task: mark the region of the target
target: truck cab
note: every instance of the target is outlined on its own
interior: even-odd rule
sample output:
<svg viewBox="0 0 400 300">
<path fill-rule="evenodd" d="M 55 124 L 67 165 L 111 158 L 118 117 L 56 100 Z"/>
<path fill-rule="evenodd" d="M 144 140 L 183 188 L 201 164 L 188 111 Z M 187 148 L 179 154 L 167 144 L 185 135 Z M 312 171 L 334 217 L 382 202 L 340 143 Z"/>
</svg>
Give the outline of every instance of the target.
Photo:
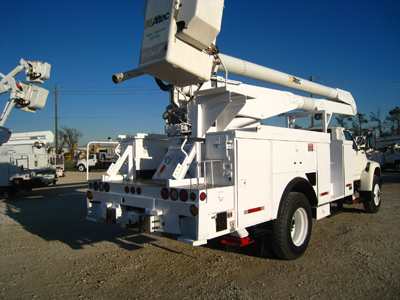
<svg viewBox="0 0 400 300">
<path fill-rule="evenodd" d="M 394 145 L 393 145 L 386 150 L 385 160 L 385 164 L 390 167 L 394 167 L 393 168 L 396 172 L 400 172 L 400 146 L 396 144 Z"/>
<path fill-rule="evenodd" d="M 77 162 L 76 166 L 78 167 L 78 171 L 80 172 L 84 172 L 88 168 L 96 166 L 97 161 L 97 157 L 96 154 L 89 154 L 88 158 L 80 159 Z"/>
</svg>

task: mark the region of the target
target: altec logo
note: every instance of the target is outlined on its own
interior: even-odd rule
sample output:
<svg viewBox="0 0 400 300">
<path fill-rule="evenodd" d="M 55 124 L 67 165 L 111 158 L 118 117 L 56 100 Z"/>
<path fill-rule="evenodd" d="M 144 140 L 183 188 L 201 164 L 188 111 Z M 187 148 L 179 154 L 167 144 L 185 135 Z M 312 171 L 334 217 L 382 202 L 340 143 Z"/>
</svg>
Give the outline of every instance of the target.
<svg viewBox="0 0 400 300">
<path fill-rule="evenodd" d="M 297 84 L 301 84 L 301 79 L 291 75 L 289 75 L 289 82 Z"/>
<path fill-rule="evenodd" d="M 156 16 L 156 17 L 146 20 L 145 25 L 145 31 L 148 28 L 152 27 L 152 26 L 160 23 L 164 21 L 169 19 L 170 15 L 170 13 L 168 12 L 165 14 Z"/>
</svg>

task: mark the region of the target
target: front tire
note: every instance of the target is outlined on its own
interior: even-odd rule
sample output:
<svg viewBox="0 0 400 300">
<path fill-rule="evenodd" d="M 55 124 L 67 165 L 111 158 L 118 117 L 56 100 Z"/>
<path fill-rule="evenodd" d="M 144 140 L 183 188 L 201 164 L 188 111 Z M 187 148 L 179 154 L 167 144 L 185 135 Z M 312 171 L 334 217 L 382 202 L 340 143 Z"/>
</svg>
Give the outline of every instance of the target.
<svg viewBox="0 0 400 300">
<path fill-rule="evenodd" d="M 394 167 L 395 171 L 398 173 L 400 173 L 400 162 L 395 162 Z"/>
<path fill-rule="evenodd" d="M 80 164 L 78 167 L 78 171 L 80 172 L 84 172 L 86 169 L 84 165 Z"/>
<path fill-rule="evenodd" d="M 275 254 L 282 259 L 291 260 L 297 259 L 304 254 L 308 246 L 311 237 L 312 221 L 312 217 L 311 208 L 307 198 L 303 194 L 295 192 L 290 192 L 286 199 L 284 199 L 283 207 L 276 220 L 273 221 L 273 228 L 271 238 L 272 247 Z"/>
<path fill-rule="evenodd" d="M 379 177 L 375 175 L 373 179 L 373 187 L 371 192 L 364 192 L 364 198 L 363 204 L 364 208 L 367 213 L 376 213 L 379 211 L 381 204 L 381 183 Z"/>
</svg>

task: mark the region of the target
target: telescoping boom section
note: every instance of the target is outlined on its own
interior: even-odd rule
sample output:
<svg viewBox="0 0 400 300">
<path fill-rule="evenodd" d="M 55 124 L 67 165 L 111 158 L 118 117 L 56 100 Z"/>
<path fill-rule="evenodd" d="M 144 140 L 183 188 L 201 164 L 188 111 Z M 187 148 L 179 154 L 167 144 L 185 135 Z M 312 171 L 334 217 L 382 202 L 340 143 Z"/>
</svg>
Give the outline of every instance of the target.
<svg viewBox="0 0 400 300">
<path fill-rule="evenodd" d="M 344 204 L 363 203 L 366 212 L 378 213 L 381 203 L 380 165 L 367 159 L 364 149 L 359 148 L 348 130 L 328 127 L 332 114 L 356 115 L 357 110 L 353 97 L 346 91 L 327 87 L 219 53 L 215 43 L 220 28 L 224 4 L 224 0 L 148 0 L 145 5 L 144 14 L 145 19 L 139 67 L 134 70 L 114 75 L 112 80 L 116 83 L 145 74 L 155 77 L 158 85 L 168 93 L 169 103 L 163 115 L 165 122 L 165 134 L 119 135 L 116 151 L 118 159 L 100 180 L 89 180 L 87 195 L 87 220 L 121 224 L 126 228 L 156 234 L 168 234 L 183 242 L 197 246 L 217 238 L 227 245 L 241 247 L 253 242 L 259 235 L 268 235 L 276 255 L 284 259 L 295 259 L 304 254 L 310 241 L 312 217 L 318 220 L 341 210 Z M 230 74 L 242 76 L 317 95 L 323 98 L 311 98 L 288 92 L 245 84 L 228 78 Z M 312 116 L 323 121 L 321 129 L 300 130 L 291 128 L 297 117 Z M 262 125 L 261 121 L 274 116 L 287 116 L 287 128 Z"/>
</svg>

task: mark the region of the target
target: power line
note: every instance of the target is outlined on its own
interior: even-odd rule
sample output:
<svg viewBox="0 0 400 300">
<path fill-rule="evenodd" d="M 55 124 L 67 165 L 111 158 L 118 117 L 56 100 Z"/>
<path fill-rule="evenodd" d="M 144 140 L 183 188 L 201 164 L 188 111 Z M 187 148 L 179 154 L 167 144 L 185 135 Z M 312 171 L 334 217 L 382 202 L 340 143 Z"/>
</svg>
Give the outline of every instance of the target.
<svg viewBox="0 0 400 300">
<path fill-rule="evenodd" d="M 328 78 L 318 77 L 314 77 L 314 79 L 327 80 L 338 81 L 356 83 L 360 84 L 375 85 L 383 85 L 392 86 L 398 88 L 400 88 L 400 83 L 387 83 L 377 82 L 359 81 L 352 80 L 338 79 Z"/>
<path fill-rule="evenodd" d="M 64 95 L 85 96 L 93 95 L 100 96 L 109 96 L 130 95 L 135 95 L 144 94 L 151 95 L 158 94 L 158 92 L 131 92 L 117 93 L 91 92 L 87 91 L 89 92 L 61 92 L 60 94 Z"/>
</svg>

